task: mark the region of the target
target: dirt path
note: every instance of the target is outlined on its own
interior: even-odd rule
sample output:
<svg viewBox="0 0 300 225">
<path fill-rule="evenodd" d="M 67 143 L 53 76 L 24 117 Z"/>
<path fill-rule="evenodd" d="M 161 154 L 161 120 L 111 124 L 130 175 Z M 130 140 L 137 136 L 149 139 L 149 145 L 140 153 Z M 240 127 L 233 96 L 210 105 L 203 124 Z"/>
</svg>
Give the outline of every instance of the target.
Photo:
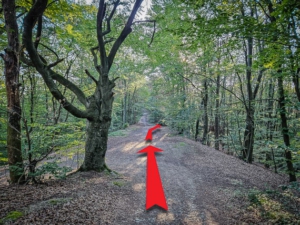
<svg viewBox="0 0 300 225">
<path fill-rule="evenodd" d="M 241 187 L 246 188 L 255 188 L 262 189 L 266 187 L 275 188 L 284 182 L 285 178 L 257 166 L 247 164 L 235 158 L 184 138 L 172 136 L 168 128 L 164 127 L 153 135 L 153 145 L 165 151 L 161 154 L 157 154 L 157 159 L 167 201 L 169 208 L 168 213 L 156 207 L 145 214 L 145 185 L 146 163 L 146 156 L 139 156 L 135 153 L 147 145 L 143 140 L 150 126 L 135 126 L 130 134 L 125 138 L 120 138 L 110 141 L 110 150 L 107 157 L 107 162 L 113 170 L 120 171 L 127 176 L 132 187 L 135 192 L 135 199 L 127 203 L 137 212 L 138 223 L 143 224 L 153 224 L 161 222 L 167 223 L 208 224 L 218 223 L 223 224 L 232 224 L 237 221 L 233 218 L 228 217 L 228 212 L 227 207 L 239 207 L 238 203 L 234 201 L 233 197 L 235 190 Z"/>
<path fill-rule="evenodd" d="M 275 174 L 263 168 L 247 164 L 233 157 L 207 147 L 188 139 L 172 135 L 168 128 L 164 127 L 153 134 L 153 140 L 152 145 L 162 149 L 162 153 L 156 156 L 169 210 L 165 211 L 156 206 L 146 212 L 145 207 L 146 155 L 141 156 L 136 152 L 149 145 L 143 141 L 150 126 L 136 125 L 128 128 L 127 135 L 122 137 L 110 137 L 108 146 L 107 163 L 112 170 L 116 171 L 120 174 L 115 176 L 90 172 L 73 174 L 64 181 L 54 181 L 45 186 L 37 186 L 33 192 L 28 186 L 22 187 L 13 186 L 8 189 L 0 185 L 0 198 L 5 199 L 0 204 L 0 218 L 6 215 L 8 211 L 19 210 L 26 214 L 14 223 L 17 224 L 130 224 L 189 224 L 193 225 L 200 224 L 248 224 L 255 223 L 253 215 L 248 213 L 243 198 L 243 191 L 251 189 L 277 188 L 281 184 L 287 181 L 287 177 Z M 56 204 L 52 204 L 53 200 Z"/>
</svg>

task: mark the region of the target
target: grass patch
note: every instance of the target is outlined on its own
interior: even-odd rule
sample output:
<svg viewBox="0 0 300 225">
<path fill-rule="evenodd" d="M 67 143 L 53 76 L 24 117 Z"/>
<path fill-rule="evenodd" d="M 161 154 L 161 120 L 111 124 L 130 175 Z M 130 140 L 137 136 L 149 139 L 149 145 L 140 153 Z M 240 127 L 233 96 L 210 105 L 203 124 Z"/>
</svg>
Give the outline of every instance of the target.
<svg viewBox="0 0 300 225">
<path fill-rule="evenodd" d="M 7 151 L 4 147 L 0 147 L 0 166 L 5 165 L 7 165 L 8 161 L 8 158 Z"/>
<path fill-rule="evenodd" d="M 114 180 L 113 184 L 119 187 L 121 187 L 125 185 L 123 182 L 115 181 Z"/>
<path fill-rule="evenodd" d="M 107 135 L 110 137 L 123 136 L 125 136 L 129 133 L 125 130 L 116 130 L 118 131 L 111 132 Z"/>
<path fill-rule="evenodd" d="M 3 224 L 7 222 L 12 222 L 23 216 L 23 212 L 19 211 L 12 211 L 8 213 L 5 218 L 0 219 L 0 224 Z"/>
</svg>

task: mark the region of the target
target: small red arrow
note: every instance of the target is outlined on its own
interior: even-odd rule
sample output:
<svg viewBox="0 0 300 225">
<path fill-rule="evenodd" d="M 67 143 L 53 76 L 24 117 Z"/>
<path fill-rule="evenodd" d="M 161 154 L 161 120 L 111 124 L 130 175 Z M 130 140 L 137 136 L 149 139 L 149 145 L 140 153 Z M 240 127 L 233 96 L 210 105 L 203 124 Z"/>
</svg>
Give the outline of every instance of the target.
<svg viewBox="0 0 300 225">
<path fill-rule="evenodd" d="M 160 128 L 162 126 L 158 124 L 148 130 L 147 134 L 145 138 L 146 141 L 152 141 L 152 132 L 156 129 Z"/>
<path fill-rule="evenodd" d="M 160 126 L 162 125 L 158 124 L 156 125 L 150 129 L 154 130 L 160 128 L 162 127 Z"/>
<path fill-rule="evenodd" d="M 160 149 L 150 145 L 145 148 L 137 152 L 140 153 L 147 153 L 147 171 L 146 192 L 146 210 L 147 210 L 155 205 L 159 206 L 164 209 L 168 211 L 168 207 L 166 201 L 162 184 L 160 177 L 159 171 L 155 156 L 155 152 L 160 152 L 164 151 Z"/>
</svg>

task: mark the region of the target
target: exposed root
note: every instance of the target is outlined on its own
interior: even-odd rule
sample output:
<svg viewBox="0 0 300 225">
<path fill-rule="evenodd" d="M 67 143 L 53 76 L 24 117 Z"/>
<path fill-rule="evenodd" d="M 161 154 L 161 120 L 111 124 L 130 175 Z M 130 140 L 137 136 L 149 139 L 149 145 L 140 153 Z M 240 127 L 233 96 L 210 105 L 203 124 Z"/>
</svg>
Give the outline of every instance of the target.
<svg viewBox="0 0 300 225">
<path fill-rule="evenodd" d="M 117 171 L 112 170 L 108 167 L 106 163 L 105 162 L 103 171 L 106 171 L 110 173 L 110 174 L 114 174 L 119 175 L 119 173 L 115 172 Z"/>
<path fill-rule="evenodd" d="M 92 170 L 99 172 L 106 172 L 110 174 L 114 174 L 119 175 L 119 173 L 115 172 L 117 171 L 112 170 L 108 167 L 106 163 L 104 163 L 104 164 L 101 168 L 97 170 L 93 169 L 86 169 L 82 166 L 76 171 L 74 173 L 87 171 Z"/>
</svg>

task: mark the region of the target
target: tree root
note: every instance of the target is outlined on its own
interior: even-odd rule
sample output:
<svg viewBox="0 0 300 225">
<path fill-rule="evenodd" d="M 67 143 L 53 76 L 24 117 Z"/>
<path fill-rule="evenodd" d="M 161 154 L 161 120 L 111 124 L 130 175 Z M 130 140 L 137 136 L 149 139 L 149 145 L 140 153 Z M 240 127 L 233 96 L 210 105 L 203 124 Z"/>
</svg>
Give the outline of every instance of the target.
<svg viewBox="0 0 300 225">
<path fill-rule="evenodd" d="M 115 171 L 110 169 L 105 162 L 104 164 L 100 169 L 96 170 L 93 171 L 102 172 L 106 172 L 110 174 L 114 174 L 119 175 L 119 173 Z M 83 168 L 83 166 L 82 166 L 74 173 L 78 172 L 89 171 L 89 170 Z"/>
<path fill-rule="evenodd" d="M 103 171 L 107 171 L 108 173 L 113 174 L 119 175 L 119 173 L 115 172 L 117 171 L 112 170 L 108 167 L 106 163 L 104 163 L 104 167 Z"/>
</svg>

